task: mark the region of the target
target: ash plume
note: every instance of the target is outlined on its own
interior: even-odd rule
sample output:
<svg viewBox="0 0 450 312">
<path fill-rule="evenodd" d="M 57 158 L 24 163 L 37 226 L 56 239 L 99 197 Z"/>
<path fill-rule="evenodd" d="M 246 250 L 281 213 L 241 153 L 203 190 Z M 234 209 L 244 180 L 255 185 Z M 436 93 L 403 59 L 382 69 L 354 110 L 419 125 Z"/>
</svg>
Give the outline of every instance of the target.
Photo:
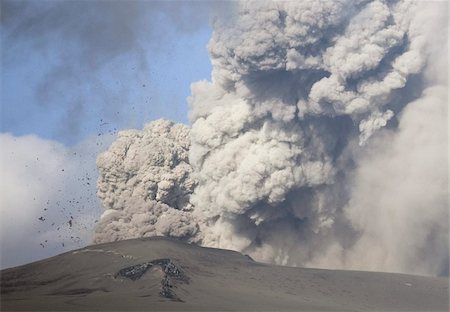
<svg viewBox="0 0 450 312">
<path fill-rule="evenodd" d="M 188 162 L 188 152 L 190 144 L 189 135 L 189 130 L 186 126 L 162 120 L 146 125 L 142 131 L 136 130 L 119 131 L 118 138 L 109 149 L 98 157 L 97 164 L 99 171 L 98 186 L 98 195 L 106 210 L 103 214 L 95 233 L 94 242 L 103 242 L 131 238 L 161 235 L 167 235 L 181 238 L 190 237 L 196 232 L 196 226 L 187 211 L 191 210 L 189 196 L 193 191 L 196 182 L 190 177 L 192 169 Z"/>
<path fill-rule="evenodd" d="M 209 47 L 213 69 L 211 81 L 194 82 L 189 100 L 191 129 L 183 128 L 183 179 L 176 178 L 164 197 L 158 197 L 154 185 L 165 184 L 164 173 L 177 175 L 176 167 L 159 162 L 148 165 L 144 160 L 155 159 L 149 151 L 160 150 L 161 131 L 157 131 L 150 137 L 122 134 L 110 150 L 99 158 L 99 195 L 112 214 L 106 213 L 97 232 L 98 242 L 112 239 L 105 229 L 115 227 L 113 240 L 160 233 L 155 226 L 159 216 L 169 214 L 172 222 L 165 235 L 177 236 L 205 246 L 233 249 L 249 254 L 257 260 L 281 264 L 316 266 L 331 268 L 354 268 L 415 273 L 448 274 L 448 190 L 446 144 L 447 78 L 442 72 L 447 68 L 447 16 L 447 4 L 402 1 L 303 1 L 299 2 L 241 2 L 234 18 L 216 19 Z M 158 154 L 163 159 L 172 159 L 174 151 L 161 150 Z M 128 144 L 138 144 L 131 154 L 123 152 Z M 144 222 L 130 222 L 136 214 Z M 147 127 L 158 127 L 159 121 Z M 183 195 L 179 205 L 180 188 Z"/>
</svg>

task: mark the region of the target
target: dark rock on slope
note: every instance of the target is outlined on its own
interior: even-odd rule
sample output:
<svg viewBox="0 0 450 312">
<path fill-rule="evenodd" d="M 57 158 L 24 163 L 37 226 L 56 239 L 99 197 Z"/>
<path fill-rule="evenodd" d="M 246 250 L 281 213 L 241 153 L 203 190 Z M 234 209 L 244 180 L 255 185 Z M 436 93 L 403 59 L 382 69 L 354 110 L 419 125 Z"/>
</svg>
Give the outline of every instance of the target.
<svg viewBox="0 0 450 312">
<path fill-rule="evenodd" d="M 131 266 L 120 270 L 116 276 L 117 277 L 123 277 L 128 278 L 134 281 L 139 279 L 151 268 L 156 266 L 160 266 L 164 275 L 161 284 L 162 288 L 160 292 L 160 295 L 166 298 L 175 299 L 181 301 L 175 294 L 172 289 L 174 285 L 172 281 L 173 279 L 181 281 L 188 282 L 188 278 L 184 274 L 182 270 L 170 259 L 158 259 L 155 260 Z"/>
<path fill-rule="evenodd" d="M 309 310 L 383 310 L 399 311 L 412 310 L 424 311 L 437 310 L 448 311 L 448 279 L 442 278 L 371 272 L 307 269 L 277 266 L 258 263 L 236 252 L 195 246 L 165 238 L 145 238 L 91 246 L 27 265 L 1 271 L 1 310 L 148 310 L 180 310 L 187 311 L 210 310 L 265 310 Z"/>
</svg>

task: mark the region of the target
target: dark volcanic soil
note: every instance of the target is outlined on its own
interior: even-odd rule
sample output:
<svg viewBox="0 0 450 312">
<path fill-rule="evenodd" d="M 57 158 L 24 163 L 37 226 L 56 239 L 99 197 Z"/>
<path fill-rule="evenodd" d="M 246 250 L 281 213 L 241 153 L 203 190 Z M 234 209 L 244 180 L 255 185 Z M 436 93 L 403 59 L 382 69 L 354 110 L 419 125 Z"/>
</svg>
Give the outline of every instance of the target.
<svg viewBox="0 0 450 312">
<path fill-rule="evenodd" d="M 309 269 L 276 266 L 258 263 L 236 252 L 200 247 L 165 238 L 146 238 L 92 246 L 26 265 L 1 271 L 1 311 L 18 310 L 170 310 L 196 311 L 201 310 L 254 310 L 258 311 L 289 310 L 345 310 L 360 311 L 364 310 L 399 311 L 411 310 L 424 311 L 439 310 L 448 312 L 448 279 L 441 278 L 382 273 Z"/>
</svg>

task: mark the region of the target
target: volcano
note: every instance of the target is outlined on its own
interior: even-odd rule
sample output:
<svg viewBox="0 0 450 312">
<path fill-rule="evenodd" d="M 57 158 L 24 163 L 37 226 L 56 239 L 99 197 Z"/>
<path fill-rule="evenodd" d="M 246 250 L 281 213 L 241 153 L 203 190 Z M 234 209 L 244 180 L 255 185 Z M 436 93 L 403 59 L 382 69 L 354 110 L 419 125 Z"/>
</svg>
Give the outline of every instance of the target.
<svg viewBox="0 0 450 312">
<path fill-rule="evenodd" d="M 1 311 L 24 310 L 145 310 L 197 311 L 288 310 L 379 310 L 414 311 L 437 310 L 448 311 L 449 282 L 446 278 L 387 273 L 356 271 L 327 270 L 279 266 L 255 262 L 250 257 L 234 251 L 202 247 L 163 237 L 155 237 L 121 241 L 90 246 L 26 265 L 7 269 L 1 271 Z"/>
</svg>

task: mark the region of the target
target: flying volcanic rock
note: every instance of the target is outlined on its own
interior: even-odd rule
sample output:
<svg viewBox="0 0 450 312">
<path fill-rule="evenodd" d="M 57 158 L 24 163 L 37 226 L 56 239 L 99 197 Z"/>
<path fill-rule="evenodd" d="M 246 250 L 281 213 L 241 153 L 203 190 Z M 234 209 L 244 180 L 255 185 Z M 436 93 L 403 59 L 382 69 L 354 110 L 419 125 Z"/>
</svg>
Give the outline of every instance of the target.
<svg viewBox="0 0 450 312">
<path fill-rule="evenodd" d="M 445 274 L 448 260 L 448 232 L 446 195 L 448 182 L 444 171 L 445 136 L 432 133 L 445 133 L 446 91 L 439 87 L 447 83 L 439 71 L 446 67 L 445 50 L 447 39 L 445 34 L 446 20 L 444 4 L 427 5 L 409 1 L 323 1 L 239 2 L 235 17 L 216 20 L 209 48 L 213 67 L 212 80 L 193 83 L 190 101 L 191 132 L 184 126 L 158 122 L 149 125 L 142 131 L 122 132 L 110 150 L 99 158 L 99 195 L 107 209 L 97 230 L 97 242 L 157 234 L 176 236 L 207 246 L 233 249 L 249 254 L 257 260 L 282 264 L 387 270 L 420 273 Z M 410 140 L 420 131 L 425 134 L 412 147 Z M 419 189 L 434 196 L 417 198 Z M 417 110 L 421 111 L 427 122 L 418 122 Z M 367 248 L 377 253 L 367 260 Z M 406 158 L 410 165 L 391 161 Z M 387 189 L 387 180 L 400 182 Z M 408 174 L 415 165 L 415 174 Z"/>
</svg>

